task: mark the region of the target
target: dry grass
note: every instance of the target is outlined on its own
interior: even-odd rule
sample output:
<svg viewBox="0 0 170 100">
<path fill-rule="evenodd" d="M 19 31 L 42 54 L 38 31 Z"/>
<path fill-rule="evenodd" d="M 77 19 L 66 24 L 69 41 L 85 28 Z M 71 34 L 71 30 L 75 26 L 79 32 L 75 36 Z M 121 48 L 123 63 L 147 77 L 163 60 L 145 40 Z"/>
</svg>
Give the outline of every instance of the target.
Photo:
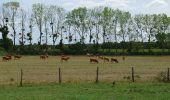
<svg viewBox="0 0 170 100">
<path fill-rule="evenodd" d="M 101 60 L 99 60 L 100 64 L 90 64 L 89 59 L 89 57 L 83 56 L 70 56 L 71 59 L 67 62 L 61 62 L 59 56 L 51 56 L 46 60 L 42 60 L 37 56 L 22 56 L 24 57 L 20 60 L 14 60 L 7 62 L 0 61 L 0 84 L 18 84 L 20 79 L 20 69 L 22 68 L 24 73 L 23 80 L 24 83 L 41 83 L 58 82 L 58 70 L 59 66 L 61 68 L 62 78 L 62 82 L 93 82 L 95 81 L 96 73 L 96 67 L 99 66 L 99 81 L 105 82 L 120 81 L 129 81 L 129 80 L 122 78 L 124 77 L 131 76 L 131 67 L 133 66 L 135 69 L 135 75 L 141 76 L 140 77 L 135 80 L 141 82 L 154 81 L 154 77 L 158 75 L 161 71 L 166 71 L 168 66 L 169 68 L 170 66 L 170 56 L 162 56 L 156 57 L 152 56 L 144 57 L 140 56 L 128 57 L 127 56 L 125 61 L 122 60 L 122 57 L 113 57 L 118 59 L 120 63 L 116 64 L 117 63 L 104 62 Z"/>
</svg>

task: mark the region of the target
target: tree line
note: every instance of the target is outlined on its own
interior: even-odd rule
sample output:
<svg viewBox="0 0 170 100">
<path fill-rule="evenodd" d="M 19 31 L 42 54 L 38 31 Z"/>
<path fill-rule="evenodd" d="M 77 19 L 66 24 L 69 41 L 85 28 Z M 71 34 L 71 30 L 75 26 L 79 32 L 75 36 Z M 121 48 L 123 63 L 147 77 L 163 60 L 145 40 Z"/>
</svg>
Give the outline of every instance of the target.
<svg viewBox="0 0 170 100">
<path fill-rule="evenodd" d="M 1 22 L 0 21 L 2 37 L 0 45 L 7 50 L 11 47 L 15 48 L 16 51 L 27 48 L 32 46 L 33 47 L 37 46 L 38 50 L 42 50 L 46 51 L 57 48 L 62 51 L 66 48 L 72 50 L 75 48 L 79 50 L 82 48 L 82 51 L 88 52 L 89 51 L 98 51 L 103 50 L 108 48 L 111 53 L 111 48 L 117 54 L 121 48 L 124 54 L 127 52 L 138 52 L 142 50 L 143 54 L 146 49 L 151 53 L 153 49 L 161 49 L 163 52 L 167 50 L 170 52 L 170 17 L 165 14 L 141 14 L 133 15 L 129 12 L 102 6 L 91 8 L 82 7 L 76 8 L 70 11 L 67 11 L 62 7 L 55 5 L 48 5 L 37 3 L 32 5 L 32 9 L 29 13 L 23 10 L 20 6 L 19 2 L 8 2 L 3 4 L 0 18 Z M 2 31 L 4 27 L 8 28 L 7 32 Z M 35 33 L 38 39 L 32 38 Z M 19 40 L 19 45 L 15 43 Z M 8 41 L 8 43 L 4 41 Z"/>
</svg>

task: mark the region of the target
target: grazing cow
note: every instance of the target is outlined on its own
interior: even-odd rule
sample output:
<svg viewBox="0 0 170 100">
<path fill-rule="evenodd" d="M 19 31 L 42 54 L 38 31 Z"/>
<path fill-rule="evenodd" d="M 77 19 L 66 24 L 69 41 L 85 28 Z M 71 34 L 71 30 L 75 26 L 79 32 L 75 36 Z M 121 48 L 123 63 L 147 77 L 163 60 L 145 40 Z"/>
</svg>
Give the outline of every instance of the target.
<svg viewBox="0 0 170 100">
<path fill-rule="evenodd" d="M 2 56 L 2 61 L 7 61 L 11 60 L 11 58 L 6 56 L 4 56 L 3 58 Z"/>
<path fill-rule="evenodd" d="M 47 59 L 49 57 L 47 53 L 46 55 L 45 55 Z"/>
<path fill-rule="evenodd" d="M 104 61 L 105 61 L 109 62 L 109 58 L 105 57 L 104 56 Z"/>
<path fill-rule="evenodd" d="M 14 58 L 14 60 L 17 60 L 21 58 L 23 56 L 17 55 L 15 55 Z"/>
<path fill-rule="evenodd" d="M 61 57 L 61 61 L 67 61 L 71 58 L 68 57 Z"/>
<path fill-rule="evenodd" d="M 111 62 L 119 63 L 117 59 L 113 58 L 111 58 Z"/>
<path fill-rule="evenodd" d="M 92 62 L 97 63 L 99 63 L 97 59 L 95 59 L 91 58 L 90 60 L 91 64 Z"/>
<path fill-rule="evenodd" d="M 10 55 L 6 55 L 6 56 L 10 61 L 12 58 L 12 56 Z"/>
<path fill-rule="evenodd" d="M 46 57 L 45 55 L 44 55 L 40 55 L 40 59 L 44 59 L 45 61 Z"/>
</svg>

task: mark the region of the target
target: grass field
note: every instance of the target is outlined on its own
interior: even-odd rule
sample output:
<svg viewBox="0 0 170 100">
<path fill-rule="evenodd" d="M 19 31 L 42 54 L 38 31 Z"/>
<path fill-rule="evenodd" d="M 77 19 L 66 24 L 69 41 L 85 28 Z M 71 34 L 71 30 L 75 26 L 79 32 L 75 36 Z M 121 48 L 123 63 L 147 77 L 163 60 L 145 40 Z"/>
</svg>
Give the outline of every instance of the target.
<svg viewBox="0 0 170 100">
<path fill-rule="evenodd" d="M 59 56 L 50 56 L 48 60 L 40 60 L 39 56 L 23 56 L 23 58 L 19 60 L 14 60 L 7 62 L 0 61 L 0 99 L 5 100 L 169 100 L 170 96 L 170 84 L 166 83 L 162 83 L 155 80 L 155 78 L 161 71 L 166 71 L 170 64 L 170 56 L 128 56 L 124 62 L 121 57 L 119 56 L 117 57 L 113 57 L 118 59 L 120 63 L 116 64 L 117 63 L 103 62 L 101 59 L 99 64 L 91 64 L 89 61 L 89 57 L 83 56 L 70 56 L 71 59 L 67 62 L 61 62 Z M 133 66 L 135 70 L 135 78 L 136 83 L 131 83 L 131 80 L 124 79 L 123 77 L 131 76 L 131 67 Z M 18 85 L 20 81 L 20 70 L 23 69 L 23 87 L 19 87 Z M 59 66 L 61 68 L 62 84 L 58 84 L 58 70 Z M 96 69 L 97 65 L 99 68 L 99 83 L 95 84 L 96 73 Z M 115 85 L 111 85 L 113 81 L 115 81 Z"/>
<path fill-rule="evenodd" d="M 135 70 L 135 76 L 139 76 L 134 79 L 138 82 L 151 82 L 155 81 L 155 77 L 161 72 L 163 71 L 167 71 L 167 68 L 170 67 L 170 56 L 158 56 L 160 57 L 153 56 L 149 56 L 145 57 L 141 56 L 128 56 L 124 62 L 122 59 L 123 58 L 119 56 L 117 57 L 113 57 L 118 59 L 120 63 L 116 64 L 117 63 L 103 62 L 101 59 L 99 64 L 91 64 L 89 61 L 89 57 L 83 56 L 70 56 L 71 59 L 67 62 L 60 62 L 60 57 L 58 56 L 50 56 L 48 60 L 41 60 L 40 61 L 39 56 L 23 56 L 23 58 L 19 60 L 14 60 L 7 62 L 0 61 L 0 84 L 18 84 L 20 79 L 20 70 L 22 67 L 23 71 L 23 83 L 33 83 L 37 84 L 42 83 L 51 83 L 58 82 L 58 70 L 59 66 L 61 68 L 62 82 L 71 83 L 85 82 L 90 83 L 95 81 L 96 75 L 96 68 L 98 65 L 99 69 L 99 81 L 101 82 L 126 81 L 130 81 L 122 77 L 126 77 L 131 76 L 131 67 L 133 66 Z"/>
<path fill-rule="evenodd" d="M 0 96 L 1 100 L 169 100 L 170 96 L 169 94 L 170 92 L 170 84 L 160 83 L 156 83 L 152 84 L 148 83 L 135 83 L 131 84 L 127 83 L 118 83 L 113 86 L 111 84 L 103 83 L 96 84 L 90 83 L 83 84 L 81 83 L 77 84 L 69 83 L 64 83 L 66 84 L 61 84 L 39 85 L 35 86 L 27 85 L 23 87 L 11 86 L 0 86 Z"/>
</svg>

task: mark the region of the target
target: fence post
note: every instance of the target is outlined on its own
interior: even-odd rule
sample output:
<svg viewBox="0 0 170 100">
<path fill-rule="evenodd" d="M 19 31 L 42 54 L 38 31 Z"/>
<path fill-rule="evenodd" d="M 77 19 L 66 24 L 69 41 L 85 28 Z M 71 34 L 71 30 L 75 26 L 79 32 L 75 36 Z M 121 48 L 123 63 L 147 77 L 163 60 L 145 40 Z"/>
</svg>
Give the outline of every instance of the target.
<svg viewBox="0 0 170 100">
<path fill-rule="evenodd" d="M 98 83 L 98 76 L 99 72 L 98 74 L 99 69 L 97 65 L 96 76 L 96 83 Z"/>
<path fill-rule="evenodd" d="M 61 83 L 61 69 L 59 67 L 59 83 Z"/>
<path fill-rule="evenodd" d="M 132 82 L 135 82 L 134 77 L 134 68 L 132 66 Z"/>
<path fill-rule="evenodd" d="M 167 76 L 167 81 L 168 83 L 170 78 L 169 77 L 169 69 L 168 67 Z"/>
<path fill-rule="evenodd" d="M 21 72 L 20 83 L 21 88 L 22 87 L 22 83 L 23 75 L 23 70 L 21 68 Z"/>
</svg>

